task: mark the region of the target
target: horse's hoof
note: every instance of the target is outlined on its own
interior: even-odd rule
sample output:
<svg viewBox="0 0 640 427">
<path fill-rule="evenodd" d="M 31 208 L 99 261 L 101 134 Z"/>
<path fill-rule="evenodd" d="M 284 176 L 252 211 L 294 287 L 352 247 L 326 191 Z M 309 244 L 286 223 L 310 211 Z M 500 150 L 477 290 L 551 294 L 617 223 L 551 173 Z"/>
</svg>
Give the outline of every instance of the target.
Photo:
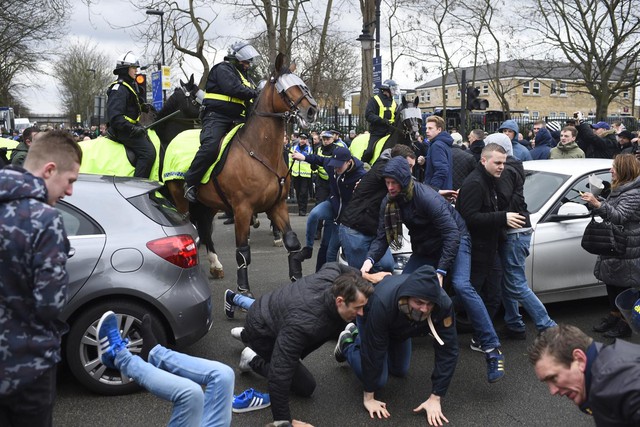
<svg viewBox="0 0 640 427">
<path fill-rule="evenodd" d="M 257 219 L 253 222 L 253 228 L 257 229 L 258 228 L 260 227 L 260 221 L 261 220 Z"/>
<path fill-rule="evenodd" d="M 221 268 L 211 268 L 210 271 L 210 273 L 214 280 L 215 279 L 223 279 L 224 277 L 224 270 Z"/>
<path fill-rule="evenodd" d="M 283 247 L 283 239 L 281 238 L 277 239 L 274 239 L 273 244 L 274 247 Z"/>
</svg>

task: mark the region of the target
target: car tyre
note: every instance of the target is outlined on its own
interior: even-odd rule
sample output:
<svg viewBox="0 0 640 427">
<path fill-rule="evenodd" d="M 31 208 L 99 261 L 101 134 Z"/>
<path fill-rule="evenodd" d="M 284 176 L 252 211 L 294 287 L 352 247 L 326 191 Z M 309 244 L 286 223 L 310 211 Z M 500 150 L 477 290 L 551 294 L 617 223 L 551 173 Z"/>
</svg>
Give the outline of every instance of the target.
<svg viewBox="0 0 640 427">
<path fill-rule="evenodd" d="M 98 352 L 97 325 L 100 318 L 105 312 L 111 310 L 117 315 L 120 328 L 124 336 L 129 339 L 128 349 L 134 354 L 139 354 L 142 345 L 142 341 L 139 330 L 143 316 L 148 313 L 151 317 L 154 333 L 159 344 L 166 345 L 167 341 L 167 335 L 158 316 L 149 310 L 147 306 L 135 302 L 123 300 L 113 300 L 103 302 L 89 308 L 76 317 L 71 323 L 65 346 L 65 352 L 70 370 L 80 383 L 93 392 L 105 395 L 119 395 L 128 394 L 139 390 L 139 386 L 132 380 L 118 371 L 106 367 L 98 358 Z"/>
</svg>

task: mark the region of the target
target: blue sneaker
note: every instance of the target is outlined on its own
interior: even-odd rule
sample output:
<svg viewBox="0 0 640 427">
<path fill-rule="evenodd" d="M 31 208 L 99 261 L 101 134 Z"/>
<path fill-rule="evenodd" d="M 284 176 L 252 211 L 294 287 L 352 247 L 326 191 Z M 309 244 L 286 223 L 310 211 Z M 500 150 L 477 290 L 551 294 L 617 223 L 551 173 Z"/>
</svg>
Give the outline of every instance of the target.
<svg viewBox="0 0 640 427">
<path fill-rule="evenodd" d="M 505 358 L 499 348 L 493 349 L 493 351 L 486 353 L 487 369 L 488 382 L 491 383 L 497 382 L 499 380 L 505 375 L 504 362 L 505 364 Z"/>
<path fill-rule="evenodd" d="M 235 413 L 242 413 L 262 409 L 270 406 L 270 398 L 268 393 L 261 393 L 251 388 L 249 388 L 239 395 L 234 395 L 232 406 L 232 411 Z"/>
<path fill-rule="evenodd" d="M 99 344 L 98 345 L 98 356 L 102 363 L 109 368 L 113 369 L 117 369 L 115 365 L 115 356 L 121 351 L 126 348 L 128 341 L 127 339 L 123 340 L 119 331 L 116 315 L 111 311 L 104 313 L 100 319 L 97 327 Z"/>
</svg>

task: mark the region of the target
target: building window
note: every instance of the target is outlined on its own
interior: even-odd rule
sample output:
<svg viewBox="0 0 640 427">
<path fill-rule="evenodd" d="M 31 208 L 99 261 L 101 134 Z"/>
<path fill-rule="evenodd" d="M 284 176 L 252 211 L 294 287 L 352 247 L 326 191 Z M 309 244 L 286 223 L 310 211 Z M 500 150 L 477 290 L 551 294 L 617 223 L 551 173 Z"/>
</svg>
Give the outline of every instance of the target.
<svg viewBox="0 0 640 427">
<path fill-rule="evenodd" d="M 447 88 L 444 92 L 444 99 L 447 100 L 449 99 L 448 93 L 448 89 Z"/>
<path fill-rule="evenodd" d="M 566 96 L 567 92 L 567 84 L 565 83 L 560 83 L 559 86 L 559 94 L 562 96 Z"/>
<path fill-rule="evenodd" d="M 460 98 L 461 97 L 461 93 L 460 89 L 457 89 L 456 96 L 456 98 Z"/>
<path fill-rule="evenodd" d="M 540 95 L 540 82 L 533 82 L 533 85 L 532 94 L 536 95 Z"/>
<path fill-rule="evenodd" d="M 550 118 L 555 118 L 556 116 L 556 112 L 550 112 L 549 115 Z"/>
<path fill-rule="evenodd" d="M 430 91 L 426 91 L 425 94 L 426 102 L 428 103 L 432 102 L 431 101 Z"/>
<path fill-rule="evenodd" d="M 629 99 L 629 91 L 627 90 L 628 91 L 624 91 L 622 94 L 623 99 Z"/>
<path fill-rule="evenodd" d="M 557 83 L 554 81 L 555 82 L 551 82 L 550 89 L 550 95 L 556 95 L 557 93 Z"/>
<path fill-rule="evenodd" d="M 526 81 L 528 82 L 523 83 L 523 95 L 529 95 L 530 93 L 530 82 Z"/>
<path fill-rule="evenodd" d="M 532 111 L 531 114 L 531 119 L 533 120 L 537 120 L 541 117 L 540 116 L 538 111 Z"/>
<path fill-rule="evenodd" d="M 419 97 L 420 97 L 420 101 L 421 103 L 425 103 L 426 99 L 425 98 L 425 92 L 420 92 Z"/>
<path fill-rule="evenodd" d="M 483 84 L 482 90 L 482 94 L 484 95 L 488 95 L 489 93 L 489 86 L 490 85 L 486 84 L 484 86 Z"/>
<path fill-rule="evenodd" d="M 565 112 L 562 112 L 558 113 L 558 118 L 562 119 L 566 119 L 567 115 L 567 113 Z"/>
</svg>

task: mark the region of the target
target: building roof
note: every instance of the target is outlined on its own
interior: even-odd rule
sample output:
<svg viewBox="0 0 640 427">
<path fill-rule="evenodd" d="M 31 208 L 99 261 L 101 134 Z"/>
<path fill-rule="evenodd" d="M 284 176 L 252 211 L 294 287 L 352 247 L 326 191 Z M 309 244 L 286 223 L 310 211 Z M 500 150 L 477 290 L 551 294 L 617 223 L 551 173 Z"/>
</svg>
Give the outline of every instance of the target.
<svg viewBox="0 0 640 427">
<path fill-rule="evenodd" d="M 501 78 L 540 79 L 569 80 L 567 81 L 583 79 L 583 75 L 574 67 L 570 63 L 555 61 L 531 60 L 511 60 L 498 63 L 486 64 L 476 66 L 476 74 L 475 78 L 476 82 L 487 81 L 499 74 Z M 466 70 L 466 78 L 469 83 L 473 76 L 473 67 L 456 68 L 455 71 L 448 74 L 445 85 L 455 85 L 460 78 L 460 74 L 462 70 Z M 443 75 L 417 87 L 415 89 L 433 88 L 442 86 Z M 621 72 L 612 74 L 612 79 L 620 79 Z"/>
</svg>

